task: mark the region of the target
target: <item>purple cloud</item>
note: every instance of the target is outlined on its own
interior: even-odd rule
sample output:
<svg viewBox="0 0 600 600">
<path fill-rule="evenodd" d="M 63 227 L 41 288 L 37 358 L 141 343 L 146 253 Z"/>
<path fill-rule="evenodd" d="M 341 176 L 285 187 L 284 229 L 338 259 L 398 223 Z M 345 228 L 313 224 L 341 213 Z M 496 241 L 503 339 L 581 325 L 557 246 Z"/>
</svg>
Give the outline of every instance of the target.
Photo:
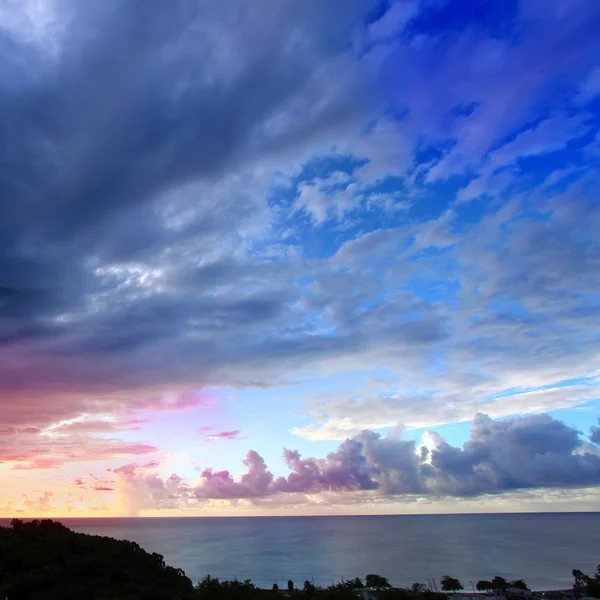
<svg viewBox="0 0 600 600">
<path fill-rule="evenodd" d="M 243 462 L 248 471 L 236 478 L 228 470 L 216 471 L 209 468 L 202 471 L 200 483 L 192 489 L 185 488 L 186 497 L 193 496 L 196 500 L 219 499 L 261 498 L 282 494 L 317 494 L 323 492 L 369 492 L 388 497 L 403 495 L 468 497 L 522 489 L 577 487 L 600 484 L 600 456 L 582 451 L 582 441 L 577 430 L 545 414 L 496 421 L 485 415 L 478 413 L 473 422 L 470 439 L 462 448 L 451 446 L 436 432 L 429 437 L 436 442 L 434 448 L 418 447 L 415 441 L 383 436 L 375 432 L 367 430 L 341 443 L 337 450 L 322 458 L 302 458 L 297 450 L 284 450 L 284 459 L 291 471 L 287 476 L 275 478 L 260 454 L 251 449 Z M 129 465 L 114 470 L 130 474 L 136 470 L 135 466 Z"/>
</svg>

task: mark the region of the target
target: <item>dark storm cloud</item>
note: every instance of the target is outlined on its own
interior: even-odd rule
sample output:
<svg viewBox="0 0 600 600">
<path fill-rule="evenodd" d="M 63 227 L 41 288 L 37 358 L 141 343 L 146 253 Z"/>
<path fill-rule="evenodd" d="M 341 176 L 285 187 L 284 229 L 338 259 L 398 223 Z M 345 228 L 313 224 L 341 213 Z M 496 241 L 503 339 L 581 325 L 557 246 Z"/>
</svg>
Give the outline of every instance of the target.
<svg viewBox="0 0 600 600">
<path fill-rule="evenodd" d="M 148 202 L 160 190 L 200 177 L 216 177 L 234 161 L 247 159 L 249 150 L 256 152 L 278 140 L 267 132 L 255 140 L 261 126 L 297 95 L 305 92 L 317 60 L 328 55 L 331 38 L 316 3 L 308 3 L 302 11 L 290 11 L 287 3 L 263 12 L 260 21 L 252 9 L 236 1 L 223 10 L 212 3 L 181 0 L 167 8 L 154 4 L 138 6 L 116 2 L 61 3 L 59 17 L 72 26 L 59 38 L 60 54 L 25 90 L 18 72 L 5 82 L 6 91 L 2 121 L 5 144 L 3 165 L 15 167 L 2 179 L 8 223 L 37 221 L 36 233 L 50 241 L 68 234 L 89 247 L 91 240 L 80 241 L 77 234 L 98 237 L 114 213 Z M 304 35 L 301 46 L 288 43 L 290 34 Z M 232 52 L 226 63 L 218 64 L 220 52 Z M 16 61 L 27 48 L 16 47 L 16 53 Z"/>
<path fill-rule="evenodd" d="M 132 209 L 148 204 L 159 192 L 197 178 L 215 178 L 234 161 L 247 160 L 249 151 L 257 152 L 277 140 L 266 132 L 256 141 L 257 129 L 286 105 L 289 100 L 306 91 L 315 62 L 327 50 L 319 37 L 320 16 L 313 6 L 293 15 L 285 5 L 266 11 L 262 25 L 242 3 L 233 3 L 225 14 L 213 4 L 183 1 L 165 7 L 107 2 L 61 4 L 62 18 L 71 21 L 72 31 L 59 38 L 60 54 L 33 82 L 22 82 L 25 76 L 15 72 L 4 75 L 5 92 L 0 127 L 3 143 L 1 192 L 3 216 L 2 230 L 8 263 L 1 266 L 7 281 L 20 273 L 23 282 L 5 283 L 2 288 L 22 296 L 26 305 L 46 304 L 44 294 L 71 251 L 112 253 L 113 260 L 124 260 L 144 249 L 161 228 L 150 232 L 136 226 Z M 305 38 L 303 47 L 295 49 L 288 43 L 290 33 L 308 34 L 310 26 L 317 25 L 315 33 Z M 212 55 L 224 50 L 233 54 L 220 72 Z M 17 45 L 12 55 L 4 55 L 4 62 L 19 60 L 28 47 Z M 106 243 L 116 233 L 125 239 Z M 226 15 L 233 21 L 223 32 Z M 206 40 L 211 36 L 219 37 L 211 46 Z M 125 225 L 118 221 L 129 210 Z"/>
<path fill-rule="evenodd" d="M 248 268 L 226 248 L 216 260 L 208 255 L 232 237 L 242 240 L 244 228 L 262 220 L 263 201 L 241 181 L 227 182 L 252 163 L 303 145 L 310 137 L 355 117 L 359 94 L 335 91 L 319 70 L 347 50 L 351 27 L 361 15 L 364 2 L 249 3 L 234 1 L 222 6 L 214 3 L 181 0 L 165 5 L 96 1 L 84 3 L 58 0 L 42 7 L 51 14 L 49 25 L 33 3 L 16 6 L 0 24 L 0 46 L 5 49 L 0 60 L 0 348 L 0 395 L 40 385 L 48 390 L 105 387 L 108 380 L 135 387 L 148 375 L 152 382 L 169 384 L 181 377 L 203 382 L 202 358 L 222 364 L 236 335 L 240 362 L 249 350 L 242 345 L 254 326 L 268 326 L 295 297 L 283 291 L 293 279 L 272 285 L 278 266 Z M 127 268 L 131 265 L 154 266 L 162 287 L 150 290 Z M 182 346 L 166 361 L 151 354 L 157 344 L 176 341 Z M 237 289 L 227 295 L 201 295 L 216 285 L 237 285 Z M 198 336 L 184 336 L 195 326 Z M 241 283 L 253 289 L 242 292 Z"/>
</svg>

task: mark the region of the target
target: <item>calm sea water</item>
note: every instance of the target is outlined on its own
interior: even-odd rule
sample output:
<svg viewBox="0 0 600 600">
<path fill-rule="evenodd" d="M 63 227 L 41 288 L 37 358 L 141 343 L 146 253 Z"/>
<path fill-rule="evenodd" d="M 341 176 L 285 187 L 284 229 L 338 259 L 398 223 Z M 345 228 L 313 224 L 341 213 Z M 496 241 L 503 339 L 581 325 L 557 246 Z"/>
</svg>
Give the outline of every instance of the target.
<svg viewBox="0 0 600 600">
<path fill-rule="evenodd" d="M 340 579 L 377 573 L 387 577 L 396 585 L 408 585 L 416 581 L 422 582 L 448 574 L 460 578 L 467 589 L 478 580 L 500 575 L 508 579 L 522 578 L 537 589 L 567 588 L 572 585 L 571 571 L 574 567 L 592 573 L 600 561 L 600 513 L 578 514 L 445 515 L 399 516 L 224 518 L 63 519 L 64 524 L 77 531 L 137 541 L 143 548 L 163 554 L 168 564 L 182 568 L 194 582 L 208 574 L 225 578 L 251 579 L 260 586 L 285 585 L 289 577 L 299 586 L 306 579 L 313 579 L 316 584 L 324 586 Z"/>
</svg>

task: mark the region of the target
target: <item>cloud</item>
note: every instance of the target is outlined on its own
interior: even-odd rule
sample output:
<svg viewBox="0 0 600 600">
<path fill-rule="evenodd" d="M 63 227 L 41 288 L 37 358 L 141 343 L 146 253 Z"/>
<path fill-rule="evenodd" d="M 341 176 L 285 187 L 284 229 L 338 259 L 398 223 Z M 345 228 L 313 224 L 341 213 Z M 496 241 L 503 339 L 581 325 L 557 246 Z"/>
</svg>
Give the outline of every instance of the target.
<svg viewBox="0 0 600 600">
<path fill-rule="evenodd" d="M 177 1 L 167 9 L 135 11 L 120 2 L 25 2 L 0 9 L 1 74 L 0 227 L 0 459 L 12 469 L 52 469 L 76 462 L 152 456 L 161 442 L 130 441 L 151 413 L 192 410 L 220 402 L 207 389 L 289 386 L 304 402 L 304 421 L 292 431 L 310 439 L 351 440 L 329 459 L 286 454 L 291 473 L 284 479 L 271 475 L 259 456 L 248 456 L 248 480 L 208 469 L 197 487 L 199 496 L 270 498 L 282 493 L 342 494 L 348 491 L 451 489 L 450 479 L 431 475 L 440 440 L 429 448 L 424 472 L 418 448 L 372 438 L 360 431 L 404 424 L 410 429 L 468 420 L 479 410 L 494 418 L 581 406 L 597 399 L 600 347 L 595 331 L 599 282 L 597 157 L 598 121 L 595 98 L 600 10 L 586 0 L 533 0 L 502 12 L 492 3 L 477 12 L 456 2 L 390 2 L 378 13 L 364 0 L 259 3 L 258 7 L 236 0 L 226 5 Z M 120 473 L 124 485 L 145 489 L 130 506 L 176 503 L 163 478 L 146 477 L 155 467 L 134 466 Z M 442 465 L 467 472 L 474 450 L 437 455 Z M 477 473 L 454 482 L 458 491 L 491 485 Z M 205 439 L 234 439 L 235 431 L 203 430 Z M 191 502 L 196 492 L 168 483 Z"/>
<path fill-rule="evenodd" d="M 35 513 L 46 512 L 52 509 L 52 499 L 54 495 L 53 492 L 47 490 L 42 493 L 44 494 L 34 499 L 30 499 L 27 494 L 23 494 L 20 505 L 22 510 L 26 510 Z"/>
<path fill-rule="evenodd" d="M 600 462 L 596 454 L 576 453 L 582 442 L 578 431 L 547 415 L 537 415 L 495 421 L 486 415 L 478 414 L 473 421 L 470 440 L 461 448 L 451 446 L 433 431 L 426 438 L 428 451 L 418 451 L 414 442 L 381 436 L 376 433 L 365 431 L 354 438 L 353 442 L 360 445 L 359 455 L 364 461 L 365 472 L 370 476 L 357 489 L 375 489 L 383 495 L 406 494 L 448 496 L 472 496 L 488 493 L 498 493 L 519 489 L 551 487 L 597 485 L 600 481 Z M 348 485 L 342 489 L 353 489 Z"/>
<path fill-rule="evenodd" d="M 214 472 L 210 469 L 203 470 L 201 474 L 201 483 L 193 489 L 196 498 L 218 499 L 225 498 L 245 498 L 260 497 L 268 495 L 272 487 L 273 477 L 272 473 L 268 471 L 264 460 L 256 451 L 250 450 L 244 462 L 248 469 L 241 477 L 239 481 L 235 481 L 228 471 L 220 471 Z"/>
<path fill-rule="evenodd" d="M 385 14 L 369 26 L 368 31 L 371 37 L 375 41 L 393 37 L 402 32 L 411 19 L 415 17 L 419 11 L 419 2 L 415 1 L 401 0 L 395 0 Z"/>
<path fill-rule="evenodd" d="M 552 8 L 543 15 L 537 12 L 547 4 L 538 1 L 519 5 L 514 13 L 506 4 L 501 11 L 491 4 L 478 14 L 462 11 L 460 3 L 440 3 L 439 7 L 431 6 L 411 28 L 413 35 L 411 44 L 398 44 L 391 58 L 384 63 L 390 78 L 395 76 L 395 98 L 397 106 L 407 107 L 406 130 L 415 141 L 427 139 L 438 152 L 427 172 L 427 181 L 431 183 L 478 170 L 489 152 L 505 143 L 534 122 L 550 115 L 553 109 L 570 104 L 561 94 L 552 92 L 562 85 L 566 95 L 573 93 L 596 66 L 593 54 L 600 47 L 592 34 L 600 19 L 600 12 L 582 0 L 567 5 L 560 0 L 552 0 Z M 452 35 L 445 29 L 431 31 L 430 24 L 438 19 L 452 23 Z M 524 26 L 529 27 L 526 36 L 515 35 Z"/>
<path fill-rule="evenodd" d="M 594 240 L 600 216 L 595 200 L 575 186 L 564 193 L 545 200 L 536 195 L 530 199 L 517 198 L 486 213 L 486 217 L 469 227 L 469 235 L 454 234 L 461 222 L 447 212 L 408 231 L 401 228 L 370 233 L 348 243 L 338 253 L 349 268 L 342 279 L 330 278 L 324 286 L 333 295 L 339 294 L 339 311 L 351 315 L 352 306 L 370 304 L 369 318 L 360 319 L 377 329 L 384 321 L 390 328 L 406 315 L 422 327 L 421 350 L 416 336 L 401 350 L 402 337 L 396 334 L 394 346 L 383 352 L 372 351 L 365 356 L 377 357 L 378 368 L 390 370 L 384 381 L 370 377 L 365 363 L 355 362 L 353 390 L 337 389 L 334 393 L 306 395 L 305 410 L 311 424 L 293 428 L 291 432 L 312 439 L 343 439 L 365 428 L 390 427 L 401 421 L 410 427 L 428 427 L 445 423 L 467 421 L 478 409 L 496 417 L 574 407 L 599 399 L 597 360 L 600 348 L 590 333 L 598 302 L 594 290 L 598 285 L 599 259 Z M 390 295 L 376 301 L 369 291 L 370 277 L 379 268 L 379 278 L 389 278 L 408 289 L 423 288 L 425 297 L 437 296 L 440 301 L 419 303 L 415 298 Z M 404 239 L 407 261 L 398 269 L 379 258 L 398 251 Z M 432 347 L 425 343 L 424 326 L 433 327 L 437 322 L 437 337 Z M 386 334 L 381 333 L 377 347 L 384 349 Z M 436 239 L 441 240 L 439 247 L 432 246 Z M 369 260 L 377 261 L 374 269 Z"/>
<path fill-rule="evenodd" d="M 542 487 L 581 486 L 597 484 L 600 475 L 598 457 L 590 454 L 579 455 L 575 453 L 580 443 L 578 431 L 546 415 L 495 421 L 484 415 L 477 415 L 473 423 L 470 440 L 461 450 L 445 443 L 431 452 L 431 468 L 432 482 L 429 486 L 439 494 L 468 495 L 506 490 Z"/>
<path fill-rule="evenodd" d="M 126 441 L 114 438 L 100 437 L 78 433 L 56 433 L 46 432 L 24 434 L 16 433 L 0 437 L 0 463 L 7 463 L 14 470 L 49 469 L 56 469 L 71 463 L 90 462 L 134 456 L 151 454 L 157 452 L 158 448 L 150 444 L 143 442 Z"/>
<path fill-rule="evenodd" d="M 424 366 L 440 348 L 467 346 L 468 340 L 455 335 L 461 308 L 490 277 L 457 268 L 467 263 L 458 248 L 448 259 L 462 262 L 447 270 L 417 256 L 419 252 L 453 248 L 462 230 L 452 210 L 422 224 L 418 216 L 411 226 L 381 226 L 380 219 L 398 219 L 398 211 L 382 209 L 388 204 L 416 209 L 427 204 L 415 152 L 419 144 L 442 144 L 440 162 L 455 154 L 476 168 L 488 156 L 529 156 L 558 132 L 560 141 L 581 130 L 581 118 L 557 109 L 528 122 L 539 91 L 553 77 L 583 62 L 595 43 L 590 28 L 596 12 L 566 11 L 557 45 L 564 49 L 568 29 L 579 42 L 553 63 L 545 58 L 554 16 L 516 15 L 532 22 L 516 48 L 477 29 L 448 37 L 422 34 L 416 3 L 397 2 L 367 27 L 367 7 L 361 2 L 335 2 L 325 10 L 316 3 L 284 2 L 261 21 L 240 1 L 228 11 L 177 2 L 167 16 L 153 11 L 140 29 L 138 16 L 116 2 L 87 7 L 69 2 L 52 16 L 53 27 L 37 27 L 45 20 L 29 7 L 8 26 L 17 38 L 2 79 L 8 91 L 0 125 L 11 150 L 2 164 L 17 165 L 4 179 L 0 272 L 0 397 L 11 401 L 6 416 L 8 426 L 42 426 L 79 417 L 151 410 L 174 410 L 195 404 L 185 393 L 209 385 L 243 386 L 292 378 L 297 370 L 333 373 L 343 365 L 404 361 L 411 370 Z M 323 256 L 311 256 L 312 237 L 296 220 L 304 210 L 318 226 L 355 218 L 358 231 L 337 236 Z M 402 88 L 377 89 L 398 108 L 397 112 L 364 110 L 365 78 L 402 82 Z M 348 49 L 356 27 L 385 38 L 410 21 L 405 38 L 356 53 Z M 420 272 L 427 285 L 440 286 L 443 272 L 462 290 L 436 302 L 414 285 Z M 39 62 L 36 72 L 17 68 L 21 56 L 44 56 L 50 47 L 60 50 L 50 59 Z M 350 185 L 322 192 L 340 178 L 340 157 L 354 166 Z M 388 177 L 414 176 L 412 189 L 387 193 Z M 298 198 L 279 197 L 279 181 L 298 191 Z M 333 168 L 311 173 L 314 160 L 335 161 Z M 298 239 L 285 246 L 281 231 L 296 230 Z M 581 81 L 589 74 L 583 66 L 571 75 Z M 520 77 L 523 59 L 534 75 Z M 403 253 L 414 238 L 412 262 Z M 514 75 L 508 90 L 502 71 Z M 483 240 L 483 223 L 472 236 Z M 60 26 L 66 16 L 78 27 Z M 574 247 L 564 228 L 563 244 Z M 24 42 L 34 36 L 41 48 Z M 165 402 L 168 391 L 181 396 Z"/>
<path fill-rule="evenodd" d="M 29 3 L 6 11 L 1 43 L 12 43 L 1 78 L 5 96 L 0 130 L 12 149 L 3 154 L 1 247 L 0 396 L 9 398 L 21 393 L 33 404 L 60 396 L 65 418 L 85 410 L 84 394 L 105 395 L 115 392 L 197 387 L 210 382 L 216 371 L 251 356 L 251 332 L 280 324 L 284 312 L 297 293 L 274 295 L 270 284 L 249 293 L 263 264 L 249 264 L 234 252 L 251 236 L 258 240 L 269 233 L 267 196 L 274 173 L 285 166 L 285 154 L 289 151 L 296 165 L 308 142 L 339 126 L 358 127 L 363 85 L 358 57 L 348 55 L 347 42 L 365 10 L 363 2 L 334 2 L 325 9 L 317 3 L 280 3 L 276 9 L 265 4 L 266 17 L 260 18 L 241 1 L 226 10 L 178 1 L 167 11 L 147 11 L 143 19 L 118 3 L 63 3 L 47 17 Z M 215 274 L 228 287 L 245 278 L 248 284 L 214 296 Z M 231 267 L 229 273 L 210 267 L 215 250 Z M 36 406 L 17 411 L 14 418 L 28 421 Z M 35 71 L 19 69 L 21 60 L 36 62 Z M 178 346 L 167 360 L 160 348 Z M 177 287 L 175 277 L 191 288 Z"/>
<path fill-rule="evenodd" d="M 157 508 L 169 508 L 178 507 L 186 504 L 190 494 L 189 488 L 178 475 L 172 474 L 164 480 L 153 470 L 160 465 L 153 462 L 142 464 L 131 463 L 111 470 L 116 478 L 115 486 L 118 492 L 121 504 L 121 509 L 128 515 L 135 516 L 144 508 L 150 507 Z"/>
<path fill-rule="evenodd" d="M 57 427 L 52 427 L 51 431 L 55 434 L 93 434 L 126 431 L 139 431 L 142 425 L 148 423 L 149 419 L 138 419 L 134 418 L 120 421 L 106 420 L 87 420 L 75 421 L 64 423 L 59 423 Z"/>
<path fill-rule="evenodd" d="M 580 114 L 576 116 L 552 115 L 528 129 L 521 131 L 514 139 L 495 150 L 489 156 L 489 161 L 494 168 L 498 168 L 504 165 L 509 164 L 521 158 L 525 158 L 544 153 L 550 153 L 562 148 L 572 139 L 583 135 L 590 129 L 584 125 L 585 118 L 592 115 Z"/>
<path fill-rule="evenodd" d="M 164 481 L 145 466 L 127 465 L 113 471 L 122 477 L 122 493 L 132 495 L 139 509 L 163 505 L 166 500 L 181 502 L 187 506 L 212 500 L 234 500 L 247 499 L 257 502 L 285 494 L 295 502 L 320 495 L 326 501 L 328 494 L 339 503 L 341 494 L 347 498 L 357 493 L 356 502 L 371 501 L 377 498 L 393 499 L 409 496 L 413 498 L 472 497 L 530 489 L 583 488 L 600 484 L 600 458 L 598 454 L 582 450 L 584 444 L 577 430 L 546 414 L 496 420 L 478 413 L 473 420 L 470 439 L 461 447 L 450 446 L 438 433 L 428 432 L 424 439 L 428 446 L 418 446 L 415 441 L 402 439 L 395 434 L 385 437 L 368 429 L 341 443 L 336 451 L 323 458 L 303 458 L 296 450 L 284 450 L 284 458 L 291 472 L 286 477 L 275 477 L 257 452 L 250 449 L 244 463 L 248 470 L 237 478 L 227 471 L 203 470 L 198 482 L 190 486 L 174 474 Z"/>
<path fill-rule="evenodd" d="M 591 441 L 592 442 L 596 444 L 600 445 L 600 427 L 593 426 L 590 430 L 590 434 L 589 437 Z"/>
<path fill-rule="evenodd" d="M 223 431 L 209 434 L 205 436 L 206 441 L 225 440 L 240 440 L 247 439 L 243 436 L 240 436 L 242 430 L 233 430 L 229 431 Z"/>
<path fill-rule="evenodd" d="M 578 101 L 585 103 L 597 97 L 600 93 L 600 68 L 595 68 L 588 76 L 582 84 L 578 97 Z"/>
<path fill-rule="evenodd" d="M 365 427 L 377 429 L 391 427 L 400 422 L 409 424 L 413 428 L 432 427 L 450 423 L 471 421 L 473 411 L 484 410 L 493 417 L 502 417 L 507 415 L 539 413 L 549 410 L 583 405 L 598 398 L 597 382 L 593 380 L 584 385 L 573 385 L 524 391 L 514 390 L 503 395 L 492 393 L 493 387 L 484 379 L 458 377 L 455 381 L 443 379 L 449 389 L 426 396 L 409 396 L 385 395 L 381 396 L 355 395 L 350 402 L 344 393 L 338 393 L 335 398 L 324 397 L 322 401 L 308 403 L 307 408 L 315 422 L 309 425 L 293 428 L 291 433 L 312 440 L 339 440 L 358 433 Z"/>
</svg>

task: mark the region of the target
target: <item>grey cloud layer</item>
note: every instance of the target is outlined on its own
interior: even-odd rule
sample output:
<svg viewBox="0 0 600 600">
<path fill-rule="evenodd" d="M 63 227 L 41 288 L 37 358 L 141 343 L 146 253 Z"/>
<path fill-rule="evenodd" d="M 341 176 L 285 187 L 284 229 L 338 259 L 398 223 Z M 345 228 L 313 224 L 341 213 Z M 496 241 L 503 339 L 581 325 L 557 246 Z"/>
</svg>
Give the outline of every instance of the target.
<svg viewBox="0 0 600 600">
<path fill-rule="evenodd" d="M 395 104 L 408 109 L 403 120 L 380 119 L 363 137 L 355 133 L 363 124 L 364 66 L 351 50 L 352 27 L 371 3 L 346 1 L 257 3 L 171 2 L 168 9 L 144 7 L 143 14 L 118 1 L 74 2 L 49 2 L 51 25 L 35 30 L 36 17 L 2 21 L 0 136 L 0 398 L 7 401 L 3 422 L 15 427 L 40 426 L 81 415 L 160 407 L 160 391 L 215 385 L 271 385 L 293 378 L 299 368 L 322 377 L 377 367 L 398 376 L 348 403 L 353 391 L 336 403 L 312 399 L 307 408 L 317 425 L 307 434 L 343 439 L 363 428 L 418 422 L 424 413 L 445 422 L 469 419 L 481 402 L 492 416 L 572 405 L 595 398 L 589 390 L 488 401 L 502 390 L 546 384 L 596 372 L 600 347 L 594 328 L 600 282 L 598 189 L 585 179 L 556 197 L 540 190 L 503 197 L 508 188 L 496 180 L 479 188 L 493 194 L 479 223 L 462 224 L 456 209 L 424 223 L 411 219 L 385 227 L 371 215 L 378 205 L 367 185 L 391 173 L 405 178 L 402 211 L 428 192 L 423 179 L 435 181 L 488 163 L 501 164 L 509 182 L 517 181 L 515 163 L 542 143 L 554 148 L 580 134 L 580 121 L 558 114 L 502 150 L 501 142 L 529 121 L 539 93 L 558 71 L 566 86 L 577 86 L 598 49 L 598 10 L 584 0 L 523 3 L 521 17 L 528 24 L 517 45 L 475 32 L 437 39 L 435 35 L 385 47 L 383 30 L 411 15 L 391 15 L 372 31 L 370 66 L 379 61 Z M 352 207 L 366 208 L 365 232 L 328 231 L 335 248 L 314 259 L 313 232 L 298 232 L 299 205 L 272 202 L 275 191 L 287 187 L 313 155 L 328 156 L 333 146 L 358 160 L 354 189 L 307 211 L 330 226 L 357 216 Z M 453 141 L 437 165 L 410 165 L 420 136 L 432 143 Z M 454 109 L 475 102 L 478 106 L 469 118 L 447 119 Z M 289 456 L 303 474 L 315 467 Z M 438 61 L 440 43 L 449 49 Z M 385 200 L 398 208 L 396 195 Z"/>
<path fill-rule="evenodd" d="M 44 395 L 106 389 L 109 381 L 118 389 L 174 382 L 220 380 L 218 366 L 247 359 L 249 338 L 278 355 L 287 342 L 269 343 L 268 328 L 278 329 L 282 312 L 298 298 L 290 278 L 274 288 L 270 281 L 282 270 L 276 265 L 247 264 L 235 251 L 268 233 L 267 197 L 269 173 L 263 182 L 252 165 L 296 147 L 356 116 L 361 92 L 359 69 L 343 88 L 331 87 L 327 72 L 346 51 L 352 23 L 362 16 L 361 2 L 263 4 L 228 3 L 227 9 L 209 2 L 178 1 L 163 9 L 152 5 L 140 11 L 116 1 L 82 3 L 59 0 L 45 4 L 51 23 L 41 31 L 35 28 L 48 14 L 37 14 L 35 2 L 12 7 L 1 22 L 2 74 L 0 221 L 0 394 L 14 394 L 26 387 Z M 177 345 L 170 364 L 156 346 Z M 219 297 L 209 293 L 216 286 L 224 287 Z M 242 292 L 225 288 L 237 282 Z M 186 366 L 183 356 L 195 358 Z"/>
<path fill-rule="evenodd" d="M 418 361 L 429 352 L 426 344 L 419 352 L 404 354 L 380 341 L 389 355 L 378 355 L 378 360 L 393 370 L 392 355 L 406 368 L 394 378 L 365 384 L 363 389 L 307 400 L 306 407 L 315 422 L 294 432 L 315 439 L 342 439 L 366 426 L 377 428 L 402 422 L 421 427 L 467 420 L 480 409 L 498 416 L 575 406 L 598 399 L 597 369 L 600 346 L 593 322 L 599 307 L 595 290 L 600 289 L 600 256 L 594 234 L 600 223 L 600 206 L 596 200 L 599 190 L 592 183 L 587 194 L 579 185 L 550 199 L 517 197 L 469 228 L 468 235 L 459 235 L 460 221 L 455 211 L 449 211 L 438 219 L 414 228 L 417 234 L 433 227 L 437 234 L 420 249 L 416 241 L 404 254 L 405 262 L 387 267 L 386 275 L 392 281 L 406 281 L 449 296 L 429 303 L 397 294 L 388 296 L 385 302 L 374 303 L 368 315 L 360 315 L 376 329 L 378 323 L 398 324 L 392 313 L 419 315 L 421 344 L 426 339 L 425 328 L 437 324 L 443 335 L 434 342 L 443 371 L 425 372 Z M 398 233 L 381 230 L 349 243 L 338 252 L 339 263 L 349 266 L 348 279 L 369 273 L 369 267 L 355 258 L 354 248 L 365 256 L 399 253 L 404 239 Z M 335 296 L 337 280 L 323 278 L 323 295 Z M 554 387 L 548 385 L 571 379 L 576 375 L 584 380 Z M 346 295 L 344 300 L 331 301 L 341 312 L 351 296 Z M 412 341 L 411 348 L 419 349 L 419 342 Z"/>
</svg>

